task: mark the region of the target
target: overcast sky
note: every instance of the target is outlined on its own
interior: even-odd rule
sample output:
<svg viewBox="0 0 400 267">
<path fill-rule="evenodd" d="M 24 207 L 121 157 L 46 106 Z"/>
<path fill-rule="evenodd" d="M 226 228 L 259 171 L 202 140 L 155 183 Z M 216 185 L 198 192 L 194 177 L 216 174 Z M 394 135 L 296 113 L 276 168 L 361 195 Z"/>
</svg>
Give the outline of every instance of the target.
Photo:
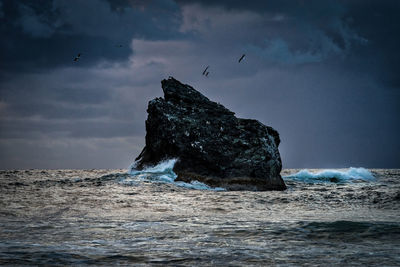
<svg viewBox="0 0 400 267">
<path fill-rule="evenodd" d="M 191 85 L 211 99 L 219 102 L 236 113 L 239 117 L 256 119 L 278 130 L 282 139 L 280 150 L 284 168 L 327 168 L 345 167 L 400 168 L 400 18 L 400 1 L 370 0 L 315 1 L 309 0 L 249 1 L 110 0 L 0 0 L 0 169 L 53 168 L 127 168 L 144 147 L 146 108 L 149 100 L 162 96 L 160 81 L 170 76 Z M 201 74 L 206 65 L 211 65 L 208 79 Z M 247 57 L 238 65 L 237 60 L 244 52 Z M 83 54 L 78 62 L 72 62 L 77 53 Z"/>
</svg>

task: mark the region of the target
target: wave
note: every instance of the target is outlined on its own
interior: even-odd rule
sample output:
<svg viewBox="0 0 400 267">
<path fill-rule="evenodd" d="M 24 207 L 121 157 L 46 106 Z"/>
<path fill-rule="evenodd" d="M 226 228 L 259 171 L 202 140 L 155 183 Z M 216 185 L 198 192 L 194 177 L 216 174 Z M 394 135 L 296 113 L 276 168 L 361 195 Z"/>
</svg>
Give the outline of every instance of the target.
<svg viewBox="0 0 400 267">
<path fill-rule="evenodd" d="M 143 170 L 136 170 L 134 165 L 131 167 L 129 173 L 132 176 L 134 176 L 140 180 L 147 180 L 163 182 L 169 183 L 173 183 L 177 175 L 173 172 L 173 168 L 177 160 L 178 159 L 168 159 L 170 160 L 163 161 L 156 165 L 152 167 L 147 168 Z"/>
<path fill-rule="evenodd" d="M 300 171 L 296 173 L 291 175 L 285 176 L 282 178 L 296 180 L 313 183 L 316 182 L 324 182 L 343 183 L 350 182 L 365 181 L 369 182 L 371 181 L 375 181 L 375 178 L 371 172 L 364 168 L 356 168 L 350 167 L 349 169 L 344 171 L 338 170 L 331 170 L 329 169 L 314 173 L 306 169 Z"/>
<path fill-rule="evenodd" d="M 136 170 L 134 164 L 130 169 L 129 173 L 130 177 L 124 179 L 119 182 L 128 185 L 135 185 L 142 181 L 148 181 L 164 183 L 171 183 L 177 186 L 198 190 L 206 190 L 221 191 L 225 191 L 225 189 L 220 187 L 211 187 L 203 183 L 196 181 L 192 181 L 191 183 L 187 183 L 179 181 L 175 182 L 177 175 L 173 172 L 173 168 L 178 159 L 170 159 L 161 162 L 155 166 L 151 167 L 141 170 Z"/>
</svg>

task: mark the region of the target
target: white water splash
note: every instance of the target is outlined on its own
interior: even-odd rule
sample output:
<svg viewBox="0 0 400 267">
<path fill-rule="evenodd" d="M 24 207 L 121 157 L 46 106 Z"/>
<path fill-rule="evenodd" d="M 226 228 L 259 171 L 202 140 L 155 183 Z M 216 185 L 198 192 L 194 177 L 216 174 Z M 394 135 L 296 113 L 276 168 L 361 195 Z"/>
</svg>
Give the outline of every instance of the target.
<svg viewBox="0 0 400 267">
<path fill-rule="evenodd" d="M 134 166 L 131 167 L 129 173 L 129 174 L 133 175 L 137 175 L 143 173 L 151 173 L 155 174 L 166 173 L 173 173 L 175 176 L 176 178 L 176 174 L 173 172 L 173 168 L 177 160 L 178 159 L 168 159 L 170 160 L 163 161 L 158 164 L 155 166 L 147 168 L 143 170 L 136 170 Z"/>
<path fill-rule="evenodd" d="M 342 183 L 358 181 L 373 181 L 376 179 L 371 172 L 364 168 L 356 168 L 350 167 L 349 169 L 344 171 L 336 170 L 325 170 L 318 172 L 314 173 L 306 169 L 298 172 L 294 174 L 283 177 L 289 179 L 300 180 L 306 182 L 337 182 Z"/>
<path fill-rule="evenodd" d="M 220 187 L 211 187 L 203 183 L 197 181 L 193 181 L 190 183 L 180 182 L 182 181 L 175 182 L 177 175 L 173 172 L 173 168 L 178 159 L 169 159 L 161 162 L 155 166 L 147 168 L 143 170 L 136 170 L 134 165 L 131 167 L 129 173 L 130 177 L 124 179 L 119 182 L 128 185 L 137 185 L 141 181 L 149 181 L 165 183 L 172 183 L 178 186 L 187 188 L 191 189 L 202 190 L 225 191 L 225 189 Z"/>
</svg>

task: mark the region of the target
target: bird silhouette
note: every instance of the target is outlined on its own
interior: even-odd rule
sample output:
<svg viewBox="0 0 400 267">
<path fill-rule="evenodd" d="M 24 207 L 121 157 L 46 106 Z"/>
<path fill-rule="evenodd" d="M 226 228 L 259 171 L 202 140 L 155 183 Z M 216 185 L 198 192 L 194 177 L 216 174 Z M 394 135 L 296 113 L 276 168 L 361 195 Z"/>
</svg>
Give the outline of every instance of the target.
<svg viewBox="0 0 400 267">
<path fill-rule="evenodd" d="M 245 55 L 246 54 L 243 54 L 238 61 L 239 63 L 244 59 Z"/>
<path fill-rule="evenodd" d="M 206 75 L 207 71 L 209 67 L 208 65 L 203 72 L 202 75 Z"/>
<path fill-rule="evenodd" d="M 81 55 L 81 53 L 78 53 L 78 54 L 74 59 L 73 61 L 76 62 L 80 59 Z"/>
</svg>

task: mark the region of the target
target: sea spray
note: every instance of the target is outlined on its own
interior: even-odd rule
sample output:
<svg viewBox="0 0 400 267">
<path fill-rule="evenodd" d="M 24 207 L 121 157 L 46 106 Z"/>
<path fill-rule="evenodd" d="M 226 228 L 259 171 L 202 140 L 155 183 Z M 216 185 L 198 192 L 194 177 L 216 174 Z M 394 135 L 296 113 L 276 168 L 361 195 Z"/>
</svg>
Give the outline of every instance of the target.
<svg viewBox="0 0 400 267">
<path fill-rule="evenodd" d="M 225 191 L 225 189 L 220 187 L 211 187 L 203 183 L 197 181 L 193 181 L 190 183 L 180 182 L 175 182 L 177 175 L 174 173 L 173 168 L 178 159 L 170 159 L 161 162 L 157 165 L 140 170 L 135 169 L 135 165 L 131 166 L 129 171 L 130 177 L 124 179 L 119 182 L 128 185 L 136 185 L 140 181 L 148 181 L 164 183 L 171 183 L 177 186 L 183 187 L 191 189 L 202 190 Z"/>
<path fill-rule="evenodd" d="M 301 181 L 310 183 L 321 182 L 325 182 L 346 183 L 351 182 L 362 181 L 366 182 L 375 181 L 375 178 L 371 172 L 364 168 L 356 168 L 350 167 L 349 169 L 344 171 L 338 170 L 332 170 L 330 169 L 324 170 L 314 173 L 306 169 L 300 171 L 294 174 L 289 175 L 284 177 L 285 179 L 289 179 Z"/>
</svg>

